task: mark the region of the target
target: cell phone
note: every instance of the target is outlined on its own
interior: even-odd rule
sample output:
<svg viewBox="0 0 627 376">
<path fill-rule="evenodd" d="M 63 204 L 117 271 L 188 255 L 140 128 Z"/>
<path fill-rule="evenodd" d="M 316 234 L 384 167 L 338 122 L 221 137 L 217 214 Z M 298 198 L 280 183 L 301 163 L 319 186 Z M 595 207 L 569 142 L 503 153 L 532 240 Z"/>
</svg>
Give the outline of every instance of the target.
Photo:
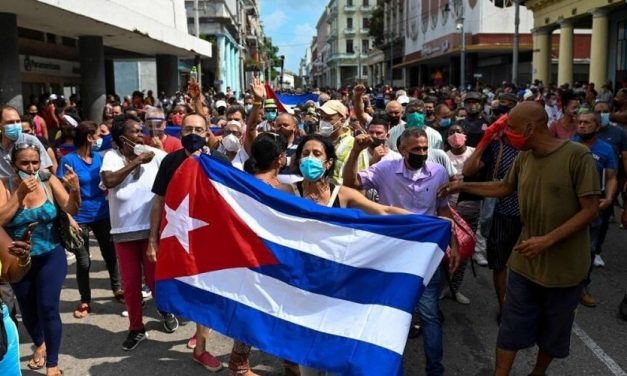
<svg viewBox="0 0 627 376">
<path fill-rule="evenodd" d="M 39 222 L 33 222 L 28 225 L 26 230 L 24 234 L 21 239 L 21 240 L 25 242 L 29 241 L 35 228 L 39 225 Z"/>
</svg>

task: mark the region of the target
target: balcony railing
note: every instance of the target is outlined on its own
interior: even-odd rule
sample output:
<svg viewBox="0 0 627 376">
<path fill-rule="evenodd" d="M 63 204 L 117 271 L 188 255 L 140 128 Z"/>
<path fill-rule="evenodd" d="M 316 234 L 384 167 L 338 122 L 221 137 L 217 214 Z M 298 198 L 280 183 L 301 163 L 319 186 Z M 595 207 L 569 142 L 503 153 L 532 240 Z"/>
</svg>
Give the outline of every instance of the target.
<svg viewBox="0 0 627 376">
<path fill-rule="evenodd" d="M 347 35 L 355 35 L 356 31 L 354 28 L 347 28 L 345 29 L 344 30 L 344 34 Z"/>
<path fill-rule="evenodd" d="M 369 34 L 369 28 L 361 28 L 360 30 L 360 34 L 367 35 Z"/>
<path fill-rule="evenodd" d="M 345 5 L 344 8 L 344 12 L 347 13 L 352 13 L 356 11 L 357 9 L 358 8 L 354 5 Z"/>
</svg>

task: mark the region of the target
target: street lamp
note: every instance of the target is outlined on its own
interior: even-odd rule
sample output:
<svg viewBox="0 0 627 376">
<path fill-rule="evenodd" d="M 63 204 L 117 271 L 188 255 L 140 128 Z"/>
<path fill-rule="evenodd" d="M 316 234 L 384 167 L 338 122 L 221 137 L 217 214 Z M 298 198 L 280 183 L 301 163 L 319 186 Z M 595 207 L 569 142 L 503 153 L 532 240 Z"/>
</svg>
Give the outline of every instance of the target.
<svg viewBox="0 0 627 376">
<path fill-rule="evenodd" d="M 460 16 L 457 22 L 456 27 L 459 31 L 460 29 L 461 37 L 460 63 L 460 88 L 464 88 L 465 70 L 465 40 L 464 27 L 463 4 L 462 6 Z"/>
<path fill-rule="evenodd" d="M 283 88 L 284 70 L 284 63 L 285 57 L 284 55 L 280 55 L 281 64 L 281 68 L 280 81 L 279 86 L 282 91 Z"/>
</svg>

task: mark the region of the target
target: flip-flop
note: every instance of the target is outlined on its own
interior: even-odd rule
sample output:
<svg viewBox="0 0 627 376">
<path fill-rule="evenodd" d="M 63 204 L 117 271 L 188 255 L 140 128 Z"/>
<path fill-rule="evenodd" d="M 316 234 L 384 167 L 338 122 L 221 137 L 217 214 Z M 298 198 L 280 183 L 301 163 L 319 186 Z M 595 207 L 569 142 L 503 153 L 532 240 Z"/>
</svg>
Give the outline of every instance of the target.
<svg viewBox="0 0 627 376">
<path fill-rule="evenodd" d="M 32 370 L 37 370 L 41 369 L 45 366 L 46 362 L 46 357 L 44 356 L 38 356 L 34 353 L 33 355 L 27 364 L 27 367 Z"/>
<path fill-rule="evenodd" d="M 84 318 L 89 314 L 91 310 L 89 304 L 85 303 L 81 303 L 76 307 L 74 311 L 73 316 L 78 319 Z"/>
</svg>

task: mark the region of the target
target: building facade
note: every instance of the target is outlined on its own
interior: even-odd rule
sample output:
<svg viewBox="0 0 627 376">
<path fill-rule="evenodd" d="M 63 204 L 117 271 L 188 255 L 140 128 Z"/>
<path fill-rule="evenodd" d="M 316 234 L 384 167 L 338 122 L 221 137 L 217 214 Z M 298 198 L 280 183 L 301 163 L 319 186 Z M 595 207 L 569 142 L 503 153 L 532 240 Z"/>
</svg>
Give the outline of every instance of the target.
<svg viewBox="0 0 627 376">
<path fill-rule="evenodd" d="M 0 38 L 3 48 L 0 64 L 0 102 L 10 104 L 22 110 L 23 106 L 35 102 L 41 94 L 50 93 L 67 95 L 78 94 L 83 104 L 84 118 L 100 121 L 105 102 L 105 94 L 116 92 L 114 61 L 118 59 L 148 59 L 154 61 L 155 89 L 171 94 L 179 89 L 179 72 L 178 59 L 196 56 L 211 56 L 211 44 L 188 34 L 185 18 L 184 0 L 136 0 L 132 4 L 119 0 L 92 0 L 88 2 L 78 2 L 70 0 L 22 0 L 0 2 Z M 136 9 L 151 9 L 151 12 L 138 13 Z"/>
<path fill-rule="evenodd" d="M 528 0 L 522 2 L 533 14 L 533 78 L 546 82 L 555 76 L 558 84 L 572 84 L 576 81 L 586 81 L 594 83 L 599 87 L 609 79 L 619 87 L 627 87 L 627 14 L 627 6 L 625 2 L 602 0 L 582 0 L 578 1 L 566 0 Z M 583 48 L 589 55 L 589 67 L 585 70 L 577 69 L 577 55 Z M 588 44 L 582 44 L 577 37 L 576 30 L 586 30 L 589 34 Z M 557 70 L 552 62 L 557 57 Z"/>
<path fill-rule="evenodd" d="M 330 0 L 328 5 L 318 21 L 315 54 L 315 58 L 312 53 L 312 74 L 314 86 L 338 88 L 343 87 L 367 80 L 368 72 L 367 60 L 369 52 L 372 47 L 371 37 L 369 36 L 370 18 L 375 5 L 375 0 Z"/>
</svg>

